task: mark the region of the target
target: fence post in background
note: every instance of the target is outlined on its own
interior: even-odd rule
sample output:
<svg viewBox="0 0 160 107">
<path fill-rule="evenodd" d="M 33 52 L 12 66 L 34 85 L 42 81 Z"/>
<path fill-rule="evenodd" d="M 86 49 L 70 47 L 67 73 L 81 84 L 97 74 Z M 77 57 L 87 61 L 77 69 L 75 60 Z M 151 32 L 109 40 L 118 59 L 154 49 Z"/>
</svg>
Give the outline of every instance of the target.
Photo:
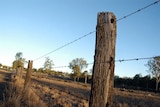
<svg viewBox="0 0 160 107">
<path fill-rule="evenodd" d="M 24 88 L 25 88 L 29 85 L 32 71 L 32 66 L 33 62 L 34 61 L 30 60 L 28 62 L 28 67 L 25 80 L 24 84 Z"/>
<path fill-rule="evenodd" d="M 21 79 L 22 77 L 22 67 L 20 66 L 19 65 L 16 69 L 16 76 Z"/>
<path fill-rule="evenodd" d="M 89 107 L 111 107 L 112 103 L 112 99 L 114 80 L 114 67 L 115 53 L 116 35 L 116 18 L 114 14 L 110 12 L 100 12 L 102 13 L 98 13 L 97 23 L 96 32 L 96 41 L 95 52 L 93 70 L 92 81 L 90 98 L 89 105 Z"/>
</svg>

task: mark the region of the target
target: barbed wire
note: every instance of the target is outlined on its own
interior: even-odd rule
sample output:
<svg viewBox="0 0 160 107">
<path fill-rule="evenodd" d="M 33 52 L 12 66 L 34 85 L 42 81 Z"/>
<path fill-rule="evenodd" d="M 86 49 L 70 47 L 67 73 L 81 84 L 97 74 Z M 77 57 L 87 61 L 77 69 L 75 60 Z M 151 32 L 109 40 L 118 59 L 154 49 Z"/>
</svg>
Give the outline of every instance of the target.
<svg viewBox="0 0 160 107">
<path fill-rule="evenodd" d="M 50 54 L 63 48 L 79 40 L 80 40 L 85 37 L 94 33 L 96 31 L 91 31 L 93 32 L 89 32 L 89 33 L 78 38 L 72 41 L 61 46 L 57 48 L 56 49 L 49 52 L 33 60 L 35 61 L 44 57 Z"/>
<path fill-rule="evenodd" d="M 159 1 L 160 3 L 160 0 L 158 0 L 148 5 L 137 10 L 121 18 L 117 19 L 117 21 L 119 21 L 126 18 L 139 12 L 142 10 L 143 10 L 153 5 L 158 4 Z"/>
<path fill-rule="evenodd" d="M 92 34 L 96 32 L 95 30 L 90 32 L 89 33 L 82 36 L 74 40 L 59 47 L 54 50 L 51 51 L 33 60 L 34 61 L 38 60 L 48 55 L 61 49 L 71 44 L 76 42 L 77 41 L 81 40 L 83 38 L 87 37 L 87 36 Z M 117 22 L 126 18 L 141 11 L 142 10 L 143 10 L 153 5 L 158 3 L 159 1 L 160 3 L 160 0 L 158 0 L 148 5 L 133 12 L 129 14 L 124 16 L 124 17 L 117 19 Z"/>
<path fill-rule="evenodd" d="M 144 60 L 156 58 L 158 56 L 153 56 L 155 57 L 149 57 L 139 58 L 127 59 L 115 60 L 115 62 L 121 62 L 134 61 Z"/>
<path fill-rule="evenodd" d="M 139 58 L 125 59 L 121 59 L 113 61 L 115 62 L 121 62 L 119 63 L 123 62 L 136 61 L 142 60 L 146 60 L 153 59 L 158 57 L 160 56 L 155 56 L 151 57 L 147 57 Z M 65 65 L 67 66 L 56 66 L 52 68 L 65 68 L 70 66 Z M 110 63 L 110 61 L 106 61 L 106 62 L 95 63 L 95 64 L 108 63 Z M 93 65 L 94 63 L 88 63 L 86 64 L 89 65 Z"/>
</svg>

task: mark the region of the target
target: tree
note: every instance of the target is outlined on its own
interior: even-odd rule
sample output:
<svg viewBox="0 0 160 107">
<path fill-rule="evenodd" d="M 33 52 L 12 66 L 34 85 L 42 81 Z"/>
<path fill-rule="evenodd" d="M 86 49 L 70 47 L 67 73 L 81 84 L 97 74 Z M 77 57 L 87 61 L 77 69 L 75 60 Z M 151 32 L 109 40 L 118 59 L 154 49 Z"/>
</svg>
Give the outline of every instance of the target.
<svg viewBox="0 0 160 107">
<path fill-rule="evenodd" d="M 142 76 L 141 74 L 137 74 L 133 77 L 134 85 L 138 88 L 139 87 L 139 83 Z"/>
<path fill-rule="evenodd" d="M 39 72 L 41 75 L 41 73 L 45 73 L 44 72 L 43 68 L 40 68 L 36 71 Z"/>
<path fill-rule="evenodd" d="M 48 74 L 51 70 L 53 65 L 54 65 L 52 60 L 48 57 L 46 57 L 44 64 L 44 69 Z"/>
<path fill-rule="evenodd" d="M 148 61 L 147 65 L 149 69 L 150 70 L 148 70 L 151 74 L 156 80 L 156 91 L 158 91 L 158 85 L 160 81 L 160 56 L 156 57 L 154 57 L 154 58 Z"/>
<path fill-rule="evenodd" d="M 81 75 L 80 67 L 77 65 L 76 65 L 72 67 L 72 70 L 73 74 L 72 72 L 71 77 L 75 78 L 74 79 L 75 82 L 77 78 L 78 82 L 79 80 L 79 78 Z"/>
<path fill-rule="evenodd" d="M 24 65 L 26 61 L 25 60 L 22 56 L 23 56 L 23 53 L 21 52 L 17 52 L 19 53 L 16 53 L 15 57 L 15 61 L 13 61 L 13 65 L 12 68 L 15 69 L 16 69 L 16 74 L 18 77 L 22 78 L 22 72 L 24 69 Z"/>
<path fill-rule="evenodd" d="M 8 67 L 5 65 L 3 65 L 3 69 L 6 69 L 6 71 Z"/>
<path fill-rule="evenodd" d="M 76 77 L 79 81 L 79 77 L 81 76 L 81 73 L 82 69 L 87 68 L 88 64 L 87 65 L 87 61 L 82 58 L 75 58 L 77 59 L 73 59 L 69 64 L 69 68 L 72 69 L 74 80 L 76 80 Z"/>
<path fill-rule="evenodd" d="M 23 53 L 22 52 L 18 52 L 17 54 L 16 52 L 15 59 L 18 60 L 22 59 Z"/>
<path fill-rule="evenodd" d="M 145 82 L 142 83 L 145 83 L 145 87 L 148 92 L 149 88 L 149 82 L 151 78 L 150 75 L 147 75 L 143 77 L 143 81 Z"/>
<path fill-rule="evenodd" d="M 25 60 L 22 56 L 23 56 L 23 53 L 22 52 L 18 52 L 17 54 L 16 52 L 15 59 L 13 62 L 13 67 L 12 65 L 13 69 L 17 69 L 19 67 L 24 68 L 24 65 L 26 61 Z"/>
<path fill-rule="evenodd" d="M 37 72 L 37 69 L 36 68 L 32 68 L 33 73 L 34 72 Z"/>
<path fill-rule="evenodd" d="M 0 68 L 3 66 L 0 62 Z"/>
</svg>

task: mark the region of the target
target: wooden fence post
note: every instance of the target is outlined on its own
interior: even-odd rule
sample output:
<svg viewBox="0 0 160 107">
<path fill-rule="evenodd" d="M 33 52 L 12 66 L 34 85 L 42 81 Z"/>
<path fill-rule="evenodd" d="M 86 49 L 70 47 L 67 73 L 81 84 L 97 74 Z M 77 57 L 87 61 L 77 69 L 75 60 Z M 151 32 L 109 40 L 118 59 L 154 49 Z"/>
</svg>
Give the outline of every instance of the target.
<svg viewBox="0 0 160 107">
<path fill-rule="evenodd" d="M 22 79 L 22 74 L 23 70 L 22 72 L 22 67 L 20 66 L 19 65 L 16 69 L 16 76 L 20 79 Z"/>
<path fill-rule="evenodd" d="M 110 12 L 102 12 L 98 14 L 96 32 L 96 43 L 94 61 L 93 70 L 92 81 L 90 98 L 89 107 L 111 107 L 112 103 L 112 99 L 114 80 L 114 69 L 115 53 L 116 35 L 116 18 L 114 14 Z"/>
<path fill-rule="evenodd" d="M 25 88 L 29 85 L 32 71 L 32 67 L 33 61 L 29 60 L 28 63 L 28 67 L 25 80 L 24 84 L 24 88 Z"/>
</svg>

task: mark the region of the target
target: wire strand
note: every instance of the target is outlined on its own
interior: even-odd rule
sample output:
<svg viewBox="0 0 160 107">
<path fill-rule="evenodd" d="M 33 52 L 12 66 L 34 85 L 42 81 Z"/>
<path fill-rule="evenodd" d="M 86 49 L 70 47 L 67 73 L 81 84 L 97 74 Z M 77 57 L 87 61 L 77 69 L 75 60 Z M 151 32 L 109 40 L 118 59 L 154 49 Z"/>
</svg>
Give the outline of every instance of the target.
<svg viewBox="0 0 160 107">
<path fill-rule="evenodd" d="M 72 41 L 61 46 L 57 48 L 56 49 L 49 52 L 33 60 L 35 61 L 40 59 L 48 55 L 61 49 L 71 44 L 72 44 L 77 41 L 82 39 L 87 36 L 92 34 L 96 31 L 93 31 L 89 33 L 78 38 Z"/>
<path fill-rule="evenodd" d="M 143 60 L 152 59 L 156 57 L 146 57 L 144 58 L 137 58 L 129 59 L 125 59 L 115 60 L 115 62 L 122 62 L 135 61 Z"/>
<path fill-rule="evenodd" d="M 143 10 L 153 5 L 158 4 L 159 1 L 160 3 L 160 0 L 158 0 L 148 5 L 137 10 L 121 18 L 117 19 L 117 21 L 119 21 L 126 18 L 139 12 L 142 10 Z"/>
<path fill-rule="evenodd" d="M 152 58 L 157 58 L 159 56 L 156 56 L 152 57 L 147 57 L 139 58 L 125 59 L 121 59 L 113 61 L 115 62 L 121 62 L 119 63 L 123 62 L 136 61 L 145 60 L 154 59 Z M 55 68 L 65 68 L 70 66 L 55 66 L 57 67 L 52 67 Z M 106 62 L 95 63 L 96 64 L 109 63 L 110 63 L 110 61 L 106 61 Z M 94 63 L 87 63 L 87 65 L 93 65 Z"/>
</svg>

